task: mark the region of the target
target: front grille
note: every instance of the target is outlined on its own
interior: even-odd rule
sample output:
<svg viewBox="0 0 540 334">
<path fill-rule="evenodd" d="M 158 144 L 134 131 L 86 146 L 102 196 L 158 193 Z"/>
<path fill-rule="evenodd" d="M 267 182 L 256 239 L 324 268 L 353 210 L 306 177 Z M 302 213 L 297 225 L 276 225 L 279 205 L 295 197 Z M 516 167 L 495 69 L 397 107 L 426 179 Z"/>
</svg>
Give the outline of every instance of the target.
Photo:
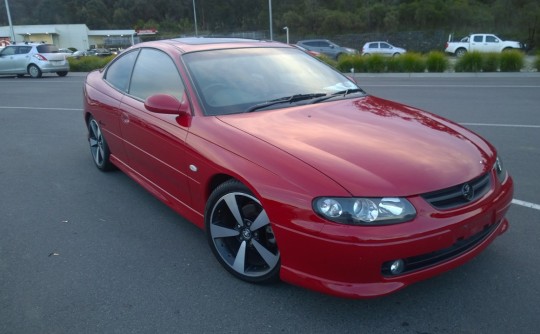
<svg viewBox="0 0 540 334">
<path fill-rule="evenodd" d="M 499 225 L 500 221 L 498 223 L 485 226 L 483 230 L 466 239 L 460 239 L 457 241 L 450 247 L 433 252 L 403 259 L 404 263 L 404 269 L 399 275 L 408 273 L 429 267 L 456 257 L 468 251 L 486 239 Z M 392 261 L 388 261 L 383 264 L 382 269 L 382 274 L 387 277 L 397 276 L 391 273 L 390 268 Z"/>
<path fill-rule="evenodd" d="M 475 201 L 487 193 L 491 186 L 491 181 L 490 174 L 489 172 L 471 181 L 448 188 L 424 194 L 421 197 L 423 198 L 436 209 L 445 210 L 456 208 Z M 464 188 L 468 186 L 472 189 L 472 193 L 464 193 Z"/>
</svg>

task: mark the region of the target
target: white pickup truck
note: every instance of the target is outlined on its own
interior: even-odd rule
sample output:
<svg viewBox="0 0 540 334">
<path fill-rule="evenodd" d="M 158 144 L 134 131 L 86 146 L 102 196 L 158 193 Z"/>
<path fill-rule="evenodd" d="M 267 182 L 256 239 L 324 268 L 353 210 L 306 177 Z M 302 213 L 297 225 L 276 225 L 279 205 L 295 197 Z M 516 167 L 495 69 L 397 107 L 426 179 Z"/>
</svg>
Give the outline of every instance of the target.
<svg viewBox="0 0 540 334">
<path fill-rule="evenodd" d="M 452 35 L 449 36 L 449 40 L 446 44 L 445 52 L 454 54 L 458 57 L 462 57 L 465 53 L 474 51 L 481 52 L 500 52 L 513 49 L 522 49 L 521 43 L 516 41 L 504 41 L 492 34 L 472 34 L 463 38 L 458 42 L 452 42 L 451 39 Z"/>
</svg>

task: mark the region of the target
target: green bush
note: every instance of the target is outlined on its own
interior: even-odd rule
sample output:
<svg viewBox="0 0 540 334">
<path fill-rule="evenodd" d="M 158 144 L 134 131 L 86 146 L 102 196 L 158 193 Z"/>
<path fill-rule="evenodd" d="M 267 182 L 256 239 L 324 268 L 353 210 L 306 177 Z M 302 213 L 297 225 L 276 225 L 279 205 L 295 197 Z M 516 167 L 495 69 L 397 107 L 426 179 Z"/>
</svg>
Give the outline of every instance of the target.
<svg viewBox="0 0 540 334">
<path fill-rule="evenodd" d="M 394 56 L 396 57 L 391 57 L 386 59 L 386 72 L 393 73 L 397 73 L 404 72 L 403 63 L 401 60 L 401 56 Z"/>
<path fill-rule="evenodd" d="M 342 55 L 339 59 L 336 67 L 339 71 L 344 72 L 350 73 L 352 68 L 356 73 L 362 72 L 366 72 L 367 71 L 365 58 L 360 55 Z"/>
<path fill-rule="evenodd" d="M 107 57 L 89 56 L 79 57 L 81 58 L 69 57 L 68 59 L 70 66 L 70 71 L 75 72 L 89 72 L 93 70 L 105 67 L 105 66 L 116 56 L 112 55 Z"/>
<path fill-rule="evenodd" d="M 482 71 L 485 72 L 497 72 L 499 68 L 500 64 L 500 53 L 485 53 L 487 54 L 483 54 Z"/>
<path fill-rule="evenodd" d="M 337 64 L 338 64 L 335 60 L 325 55 L 321 54 L 316 57 L 319 59 L 323 62 L 333 67 L 337 68 Z"/>
<path fill-rule="evenodd" d="M 502 51 L 500 58 L 500 68 L 501 72 L 519 72 L 523 68 L 524 64 L 524 56 L 522 52 L 517 50 L 512 50 L 510 51 Z"/>
<path fill-rule="evenodd" d="M 379 73 L 384 72 L 386 68 L 386 64 L 385 60 L 383 56 L 378 54 L 372 54 L 374 55 L 365 56 L 366 68 L 367 72 L 374 73 Z"/>
<path fill-rule="evenodd" d="M 534 66 L 539 73 L 540 71 L 540 51 L 538 51 L 535 58 L 534 65 Z"/>
<path fill-rule="evenodd" d="M 437 51 L 431 51 L 426 57 L 426 67 L 429 73 L 430 72 L 440 72 L 438 73 L 444 72 L 448 69 L 449 65 L 449 61 L 447 57 L 443 52 Z"/>
<path fill-rule="evenodd" d="M 482 70 L 483 58 L 482 54 L 478 52 L 468 52 L 458 59 L 455 65 L 455 72 L 479 72 Z"/>
<path fill-rule="evenodd" d="M 424 59 L 421 54 L 412 52 L 408 52 L 402 55 L 394 57 L 402 64 L 401 66 L 404 72 L 411 73 L 420 73 L 425 72 L 426 67 L 426 63 Z"/>
</svg>

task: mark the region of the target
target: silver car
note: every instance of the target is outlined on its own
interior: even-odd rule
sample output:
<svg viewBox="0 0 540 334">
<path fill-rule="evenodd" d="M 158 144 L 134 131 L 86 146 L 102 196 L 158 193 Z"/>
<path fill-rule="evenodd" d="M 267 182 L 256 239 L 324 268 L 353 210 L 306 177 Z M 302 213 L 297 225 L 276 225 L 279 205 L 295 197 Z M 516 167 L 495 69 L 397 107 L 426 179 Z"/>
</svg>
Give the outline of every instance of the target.
<svg viewBox="0 0 540 334">
<path fill-rule="evenodd" d="M 40 78 L 43 73 L 55 73 L 59 76 L 66 76 L 69 71 L 69 64 L 64 53 L 60 53 L 58 48 L 54 45 L 49 44 L 27 43 L 19 44 L 7 46 L 0 51 L 0 75 L 6 74 L 15 75 L 21 77 L 27 74 L 34 78 Z"/>
<path fill-rule="evenodd" d="M 400 55 L 406 53 L 406 50 L 402 48 L 396 47 L 386 42 L 382 41 L 376 41 L 374 42 L 369 42 L 364 45 L 362 49 L 362 55 L 379 54 L 386 56 L 395 56 Z"/>
<path fill-rule="evenodd" d="M 353 55 L 359 53 L 358 50 L 350 48 L 340 46 L 328 40 L 322 39 L 315 39 L 313 40 L 306 40 L 298 41 L 296 44 L 310 51 L 318 52 L 323 54 L 329 57 L 334 59 L 338 59 L 341 55 L 346 54 Z"/>
</svg>

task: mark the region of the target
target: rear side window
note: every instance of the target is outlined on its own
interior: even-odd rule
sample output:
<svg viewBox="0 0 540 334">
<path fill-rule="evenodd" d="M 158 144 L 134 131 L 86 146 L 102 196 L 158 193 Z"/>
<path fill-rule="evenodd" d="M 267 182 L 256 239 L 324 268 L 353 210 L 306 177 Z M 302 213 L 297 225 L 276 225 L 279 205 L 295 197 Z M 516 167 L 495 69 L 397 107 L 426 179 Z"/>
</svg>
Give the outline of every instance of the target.
<svg viewBox="0 0 540 334">
<path fill-rule="evenodd" d="M 165 94 L 172 95 L 181 101 L 184 91 L 184 87 L 181 78 L 175 65 L 171 58 L 165 53 L 155 49 L 146 48 L 141 50 L 133 71 L 129 93 L 131 95 L 140 98 L 144 100 L 150 96 L 156 94 Z"/>
<path fill-rule="evenodd" d="M 371 48 L 378 48 L 378 43 L 370 43 L 368 47 Z"/>
<path fill-rule="evenodd" d="M 135 50 L 128 53 L 123 54 L 116 59 L 107 69 L 105 76 L 105 80 L 113 86 L 118 89 L 124 92 L 127 92 L 130 78 L 134 64 L 138 54 L 138 50 Z"/>
<path fill-rule="evenodd" d="M 19 48 L 18 46 L 17 54 L 25 54 L 29 53 L 32 47 L 30 46 L 20 46 Z"/>
<path fill-rule="evenodd" d="M 473 41 L 476 42 L 482 42 L 483 40 L 483 36 L 474 36 Z"/>
<path fill-rule="evenodd" d="M 43 45 L 38 45 L 36 48 L 39 53 L 56 53 L 59 51 L 57 47 L 55 45 L 47 44 L 41 44 Z"/>
</svg>

